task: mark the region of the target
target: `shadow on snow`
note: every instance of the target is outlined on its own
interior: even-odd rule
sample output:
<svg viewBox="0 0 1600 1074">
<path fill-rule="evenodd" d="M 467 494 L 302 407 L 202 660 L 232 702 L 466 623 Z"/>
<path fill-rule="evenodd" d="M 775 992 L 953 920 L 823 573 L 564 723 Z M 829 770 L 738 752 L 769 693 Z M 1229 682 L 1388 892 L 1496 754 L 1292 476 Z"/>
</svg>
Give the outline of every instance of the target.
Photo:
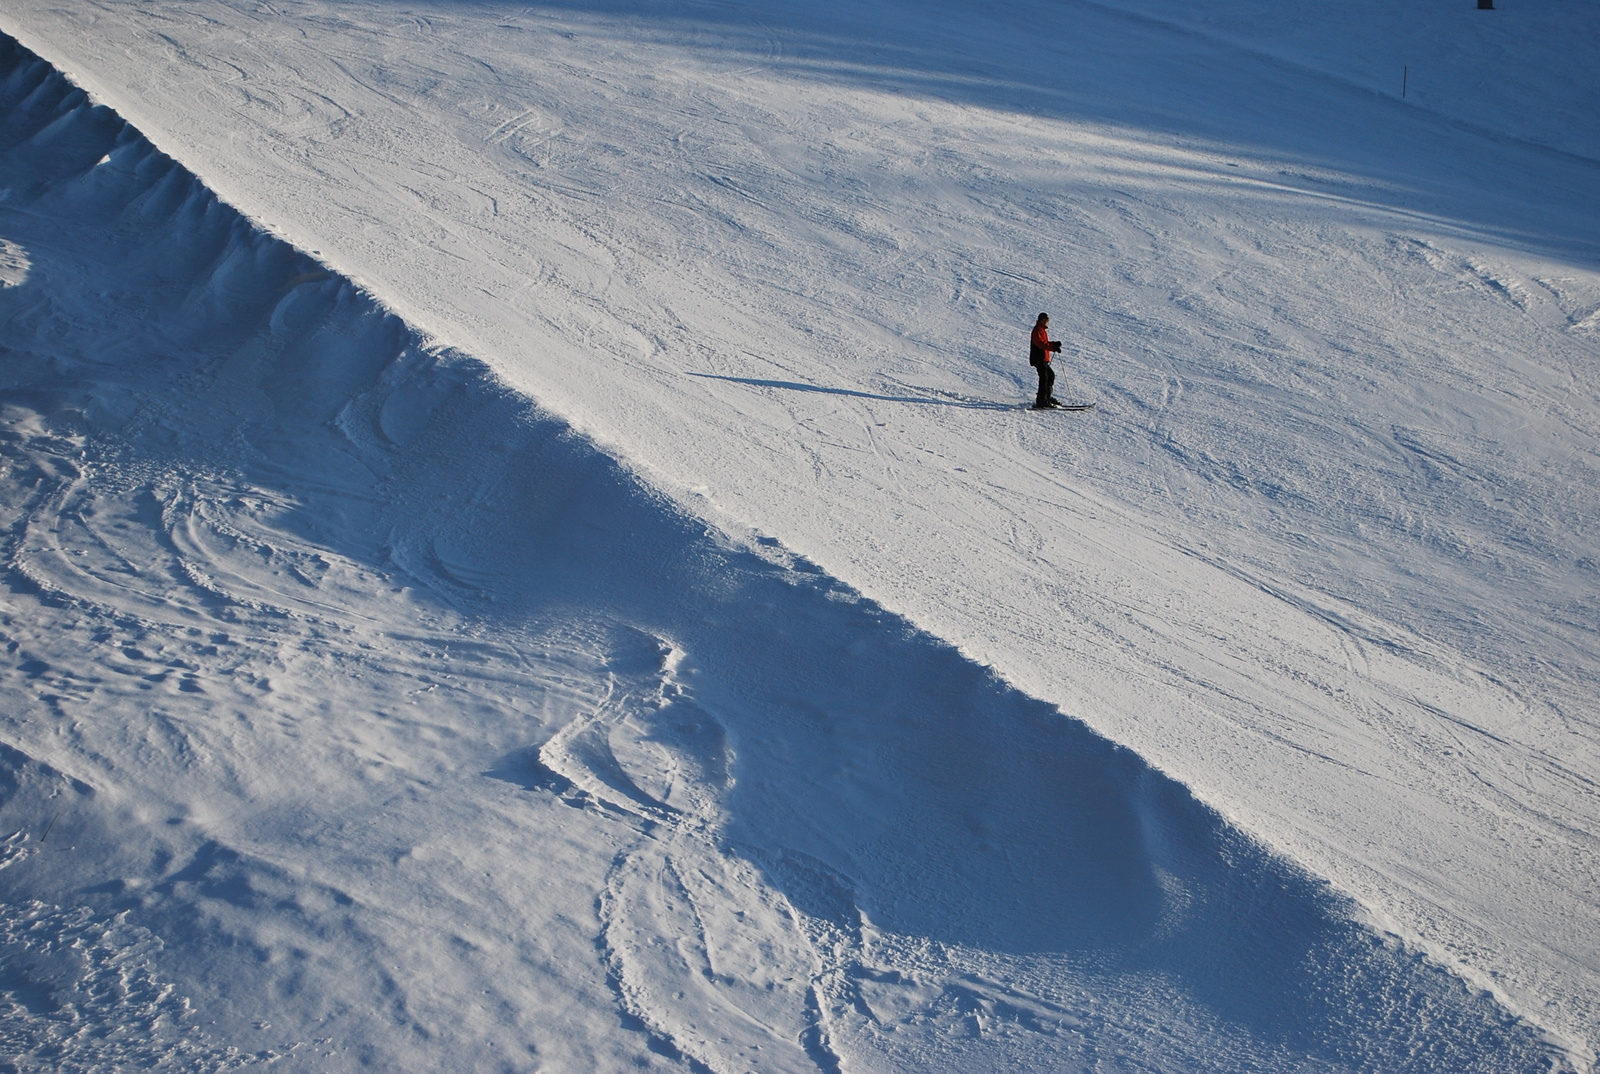
<svg viewBox="0 0 1600 1074">
<path fill-rule="evenodd" d="M 716 687 L 704 700 L 732 743 L 734 774 L 722 837 L 801 913 L 845 932 L 863 928 L 1016 957 L 1065 956 L 1101 975 L 1162 981 L 1265 1045 L 1372 1070 L 1544 1070 L 1551 1060 L 1537 1033 L 1438 968 L 1352 922 L 1351 907 L 1299 869 L 1264 852 L 1170 780 L 1061 712 L 1009 688 L 986 669 L 771 546 L 741 547 L 709 530 L 467 358 L 428 351 L 395 317 L 300 253 L 256 231 L 110 112 L 93 106 L 42 63 L 8 40 L 0 44 L 0 152 L 0 233 L 31 251 L 30 279 L 0 292 L 0 320 L 11 339 L 54 340 L 47 352 L 0 345 L 5 378 L 0 400 L 86 437 L 92 452 L 140 456 L 154 448 L 134 435 L 150 407 L 177 415 L 159 449 L 192 470 L 227 465 L 296 505 L 282 525 L 299 540 L 384 571 L 459 612 L 493 625 L 575 608 L 677 645 Z M 28 332 L 52 318 L 51 282 L 74 278 L 113 298 L 104 323 Z M 528 757 L 511 757 L 492 774 L 538 796 L 569 789 Z M 117 900 L 116 891 L 34 891 L 17 872 L 0 875 L 9 898 Z M 461 488 L 461 501 L 424 502 L 418 489 Z M 757 386 L 863 395 L 799 383 L 740 380 Z M 6 752 L 4 778 L 28 766 Z M 20 809 L 15 779 L 0 790 Z M 117 310 L 158 311 L 137 322 Z"/>
</svg>

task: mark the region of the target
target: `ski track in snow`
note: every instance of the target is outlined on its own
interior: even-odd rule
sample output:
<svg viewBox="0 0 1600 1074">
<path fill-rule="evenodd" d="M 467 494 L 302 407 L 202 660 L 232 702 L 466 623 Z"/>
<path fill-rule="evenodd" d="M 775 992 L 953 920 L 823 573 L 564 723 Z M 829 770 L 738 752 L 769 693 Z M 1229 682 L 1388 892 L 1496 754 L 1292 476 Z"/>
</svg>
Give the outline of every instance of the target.
<svg viewBox="0 0 1600 1074">
<path fill-rule="evenodd" d="M 8 306 L 3 429 L 8 651 L 4 810 L 19 827 L 4 845 L 4 1040 L 18 1069 L 87 1070 L 105 1066 L 459 1069 L 537 1064 L 566 1069 L 841 1070 L 1375 1068 L 1425 1049 L 1443 1070 L 1544 1068 L 1554 1054 L 1538 1033 L 1439 968 L 1359 925 L 1322 885 L 1264 853 L 1147 766 L 765 542 L 741 548 L 708 531 L 502 387 L 477 362 L 426 348 L 389 313 L 285 244 L 261 235 L 113 116 L 14 47 L 7 54 L 8 152 L 26 143 L 31 179 L 14 167 L 6 227 L 35 256 L 37 296 Z"/>
<path fill-rule="evenodd" d="M 7 920 L 62 934 L 129 913 L 162 942 L 137 944 L 140 974 L 170 973 L 201 1016 L 167 1013 L 179 1056 L 318 1064 L 786 1069 L 1541 1069 L 1555 1058 L 1536 1034 L 1221 822 L 1161 776 L 829 579 L 842 578 L 1177 775 L 1251 831 L 1362 898 L 1363 912 L 1558 1034 L 1581 1064 L 1594 1045 L 1594 446 L 1592 212 L 1573 201 L 1594 168 L 1560 160 L 1492 214 L 1480 189 L 1523 171 L 1461 134 L 1410 133 L 1482 175 L 1482 188 L 1292 150 L 1133 134 L 1106 115 L 1100 124 L 973 107 L 948 80 L 919 100 L 915 65 L 857 68 L 847 39 L 729 21 L 637 22 L 579 9 L 444 8 L 413 21 L 379 5 L 239 7 L 28 7 L 24 23 L 85 66 L 76 75 L 203 169 L 228 198 L 322 252 L 316 261 L 256 233 L 134 134 L 12 55 L 10 129 L 0 262 L 7 346 L 8 735 L 16 848 Z M 1070 294 L 1068 378 L 1102 399 L 1098 424 L 1020 424 L 1015 330 L 1047 294 Z M 19 1028 L 44 1068 L 58 998 L 24 959 L 6 966 L 8 996 L 44 989 Z M 568 419 L 682 503 L 666 501 L 562 424 Z M 117 85 L 111 44 L 146 56 L 139 84 Z M 426 342 L 327 266 L 381 293 Z M 50 844 L 95 847 L 92 861 L 47 854 Z M 308 28 L 322 45 L 312 56 L 285 40 Z M 89 11 L 113 32 L 77 35 Z"/>
</svg>

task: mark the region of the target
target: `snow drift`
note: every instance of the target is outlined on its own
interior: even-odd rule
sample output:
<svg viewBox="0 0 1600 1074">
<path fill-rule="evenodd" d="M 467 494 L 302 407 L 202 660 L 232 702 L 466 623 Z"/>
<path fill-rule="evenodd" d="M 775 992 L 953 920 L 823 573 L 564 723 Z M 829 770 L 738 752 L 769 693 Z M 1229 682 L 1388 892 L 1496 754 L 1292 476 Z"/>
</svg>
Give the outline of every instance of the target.
<svg viewBox="0 0 1600 1074">
<path fill-rule="evenodd" d="M 6 277 L 0 295 L 0 494 L 6 535 L 0 846 L 0 1037 L 15 1068 L 67 1070 L 118 1064 L 216 1070 L 274 1059 L 294 1069 L 1090 1070 L 1544 1070 L 1566 1062 L 1540 1032 L 1405 945 L 1363 926 L 1324 884 L 1256 845 L 1141 760 L 856 593 L 771 539 L 712 530 L 472 359 L 428 342 L 326 265 L 259 231 L 109 111 L 8 39 L 0 52 L 0 224 Z"/>
</svg>

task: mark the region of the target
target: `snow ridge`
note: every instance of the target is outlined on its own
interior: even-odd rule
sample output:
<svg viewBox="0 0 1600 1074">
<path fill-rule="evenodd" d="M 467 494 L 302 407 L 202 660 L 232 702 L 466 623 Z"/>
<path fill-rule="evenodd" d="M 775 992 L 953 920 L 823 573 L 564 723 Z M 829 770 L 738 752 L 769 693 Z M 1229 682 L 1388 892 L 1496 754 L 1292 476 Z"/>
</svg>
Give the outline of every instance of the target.
<svg viewBox="0 0 1600 1074">
<path fill-rule="evenodd" d="M 766 535 L 1171 774 L 1256 837 L 1352 895 L 1377 922 L 1595 1054 L 1600 931 L 1596 705 L 1600 666 L 1595 492 L 1600 403 L 1593 384 L 1597 164 L 1527 145 L 1529 102 L 1548 130 L 1582 131 L 1596 85 L 1592 3 L 1506 0 L 1505 18 L 1457 4 L 1264 2 L 1180 13 L 1244 24 L 1244 32 L 1191 32 L 1084 3 L 567 0 L 515 10 L 495 0 L 208 1 L 203 19 L 181 0 L 81 5 L 11 0 L 0 21 L 117 108 L 236 207 L 380 297 L 410 325 L 471 355 L 717 529 Z M 1426 109 L 1385 89 L 1399 22 L 1423 29 L 1429 47 L 1503 46 L 1504 71 L 1457 100 L 1497 133 L 1440 120 L 1440 80 L 1417 69 Z M 1072 391 L 1101 402 L 1089 420 L 1027 421 L 1019 333 L 1041 308 L 1058 312 Z M 488 577 L 448 546 L 427 561 L 470 590 Z M 1046 70 L 1017 60 L 1059 41 Z"/>
<path fill-rule="evenodd" d="M 0 43 L 0 232 L 30 263 L 29 276 L 0 292 L 0 523 L 5 527 L 0 808 L 14 827 L 0 874 L 6 1022 L 21 1070 L 178 1062 L 201 1069 L 270 1057 L 286 1069 L 1008 1070 L 1012 1069 L 1541 1071 L 1573 1065 L 1539 1030 L 1395 939 L 1356 923 L 1350 903 L 1229 826 L 1171 779 L 771 542 L 712 531 L 466 356 L 435 347 L 326 266 L 255 229 L 188 173 L 10 39 Z M 46 971 L 33 956 L 70 947 L 84 961 Z M 194 1011 L 206 1029 L 151 1043 Z"/>
</svg>

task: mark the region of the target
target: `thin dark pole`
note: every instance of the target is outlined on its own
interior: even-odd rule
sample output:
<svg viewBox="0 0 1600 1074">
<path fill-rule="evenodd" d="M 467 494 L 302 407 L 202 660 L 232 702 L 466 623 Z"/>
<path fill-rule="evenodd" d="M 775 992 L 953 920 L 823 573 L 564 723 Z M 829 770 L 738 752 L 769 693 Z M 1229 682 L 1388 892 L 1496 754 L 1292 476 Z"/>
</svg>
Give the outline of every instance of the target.
<svg viewBox="0 0 1600 1074">
<path fill-rule="evenodd" d="M 1408 77 L 1408 67 L 1403 67 L 1402 98 L 1406 97 Z"/>
</svg>

